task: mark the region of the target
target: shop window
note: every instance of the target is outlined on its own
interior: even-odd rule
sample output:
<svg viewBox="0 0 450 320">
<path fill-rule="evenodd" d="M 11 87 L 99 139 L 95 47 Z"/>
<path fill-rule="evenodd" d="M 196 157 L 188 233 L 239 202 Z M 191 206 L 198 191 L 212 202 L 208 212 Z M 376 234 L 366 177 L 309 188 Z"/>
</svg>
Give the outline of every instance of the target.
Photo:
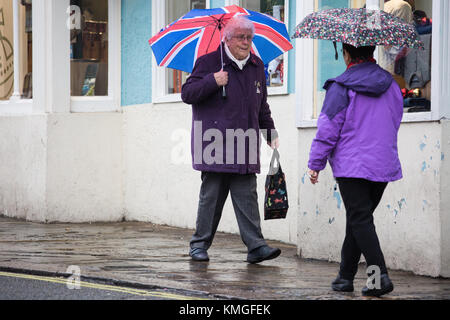
<svg viewBox="0 0 450 320">
<path fill-rule="evenodd" d="M 314 93 L 313 118 L 317 119 L 324 101 L 326 92 L 323 88 L 324 83 L 329 79 L 337 76 L 341 74 L 345 71 L 345 65 L 341 49 L 342 47 L 340 43 L 337 44 L 338 54 L 338 60 L 335 59 L 335 49 L 333 43 L 327 40 L 314 40 L 314 50 L 315 54 L 314 65 Z M 366 4 L 366 0 L 315 0 L 315 11 L 336 8 L 363 8 Z"/>
<path fill-rule="evenodd" d="M 168 0 L 166 5 L 166 9 L 165 18 L 166 25 L 176 20 L 188 12 L 193 9 L 206 9 L 206 0 Z M 166 68 L 165 72 L 166 78 L 165 94 L 181 93 L 181 89 L 182 85 L 186 80 L 189 74 L 185 72 L 178 70 Z"/>
<path fill-rule="evenodd" d="M 154 68 L 153 75 L 153 82 L 154 102 L 171 102 L 180 100 L 181 86 L 186 80 L 189 74 L 181 71 L 165 68 Z M 203 0 L 155 0 L 153 6 L 154 30 L 159 30 L 180 17 L 192 9 L 203 9 L 208 8 L 209 1 Z M 282 0 L 224 0 L 224 6 L 235 4 L 253 11 L 257 11 L 269 14 L 286 23 L 288 15 L 287 5 L 288 1 Z M 272 94 L 287 93 L 287 54 L 284 54 L 273 61 L 270 65 L 266 65 L 266 71 L 268 86 L 268 93 Z M 269 74 L 269 67 L 271 72 Z"/>
<path fill-rule="evenodd" d="M 450 113 L 448 105 L 449 79 L 445 70 L 449 70 L 449 48 L 448 43 L 450 9 L 446 0 L 408 0 L 404 2 L 409 4 L 409 9 L 399 15 L 410 17 L 409 22 L 413 24 L 425 46 L 425 50 L 412 49 L 392 51 L 391 65 L 386 65 L 385 52 L 389 48 L 378 46 L 375 55 L 379 65 L 391 72 L 394 78 L 403 90 L 404 98 L 404 111 L 403 122 L 434 121 L 447 117 Z M 320 113 L 325 93 L 322 89 L 325 80 L 336 76 L 345 71 L 345 65 L 341 58 L 342 53 L 338 46 L 339 61 L 334 60 L 334 47 L 330 41 L 323 41 L 322 47 L 318 47 L 321 41 L 309 39 L 297 39 L 296 62 L 296 75 L 299 81 L 296 82 L 297 106 L 297 126 L 302 127 L 315 127 Z M 304 0 L 300 6 L 297 1 L 297 17 L 300 21 L 309 14 L 320 9 L 336 7 L 349 7 L 358 8 L 366 5 L 374 9 L 389 10 L 388 2 L 375 0 L 358 1 L 344 0 Z M 326 66 L 326 64 L 336 66 L 336 71 Z"/>
<path fill-rule="evenodd" d="M 0 0 L 0 39 L 1 43 L 0 50 L 0 100 L 19 99 L 32 99 L 32 57 L 32 0 Z M 17 53 L 15 53 L 14 39 L 15 31 L 19 34 L 15 36 L 18 40 Z M 14 17 L 14 5 L 16 5 L 17 11 L 16 17 Z M 15 69 L 15 64 L 19 66 Z"/>
<path fill-rule="evenodd" d="M 286 8 L 286 0 L 240 0 L 239 5 L 246 9 L 263 13 L 270 15 L 277 19 L 286 23 L 286 18 L 288 15 Z M 277 87 L 286 89 L 287 75 L 287 54 L 283 54 L 272 61 L 265 65 L 266 81 L 268 87 L 269 93 L 273 92 L 272 88 Z"/>
<path fill-rule="evenodd" d="M 70 88 L 71 92 L 71 96 L 108 96 L 108 0 L 70 0 L 71 10 L 70 14 L 72 18 L 70 34 L 70 55 L 71 63 L 70 67 L 71 79 Z"/>
<path fill-rule="evenodd" d="M 432 9 L 433 1 L 425 0 L 409 0 L 409 5 L 400 10 L 385 3 L 384 10 L 395 15 L 409 23 L 414 25 L 426 50 L 401 48 L 383 48 L 379 50 L 379 61 L 381 66 L 392 74 L 394 78 L 401 88 L 404 99 L 404 111 L 408 113 L 415 112 L 426 112 L 431 111 L 431 66 L 432 56 L 431 52 L 432 42 Z"/>
<path fill-rule="evenodd" d="M 431 73 L 432 1 L 424 0 L 407 0 L 403 5 L 402 9 L 392 7 L 382 1 L 378 4 L 380 8 L 403 19 L 409 23 L 414 24 L 425 46 L 425 50 L 389 47 L 378 47 L 378 62 L 380 66 L 390 72 L 401 88 L 404 98 L 404 111 L 409 113 L 414 112 L 426 112 L 431 110 Z M 312 116 L 316 120 L 319 114 L 326 94 L 323 85 L 327 79 L 335 77 L 346 71 L 340 44 L 338 44 L 338 61 L 335 60 L 335 50 L 332 42 L 325 40 L 314 40 L 314 47 L 314 102 Z M 366 6 L 366 0 L 315 0 L 315 11 L 326 9 L 350 7 L 355 8 L 361 8 Z"/>
</svg>

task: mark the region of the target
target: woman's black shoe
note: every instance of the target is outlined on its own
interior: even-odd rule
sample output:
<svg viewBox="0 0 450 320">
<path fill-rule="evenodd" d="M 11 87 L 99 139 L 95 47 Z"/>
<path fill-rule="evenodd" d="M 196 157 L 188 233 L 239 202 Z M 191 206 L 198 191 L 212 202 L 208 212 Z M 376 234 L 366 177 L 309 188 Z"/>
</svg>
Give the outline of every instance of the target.
<svg viewBox="0 0 450 320">
<path fill-rule="evenodd" d="M 342 276 L 338 275 L 336 279 L 332 282 L 332 286 L 331 286 L 334 291 L 343 292 L 352 292 L 354 291 L 353 282 L 352 280 L 347 280 L 340 277 Z"/>
</svg>

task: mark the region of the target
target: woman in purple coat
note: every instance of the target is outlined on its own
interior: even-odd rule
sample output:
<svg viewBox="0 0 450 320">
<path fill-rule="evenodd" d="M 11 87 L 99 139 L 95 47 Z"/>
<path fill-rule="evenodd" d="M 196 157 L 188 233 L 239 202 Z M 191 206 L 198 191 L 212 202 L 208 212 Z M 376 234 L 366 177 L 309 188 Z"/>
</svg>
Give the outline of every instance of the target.
<svg viewBox="0 0 450 320">
<path fill-rule="evenodd" d="M 379 296 L 393 291 L 393 285 L 389 277 L 373 221 L 373 213 L 380 201 L 388 182 L 402 179 L 402 172 L 397 149 L 397 136 L 403 113 L 403 103 L 400 88 L 389 73 L 377 65 L 373 57 L 374 47 L 354 47 L 343 43 L 344 59 L 348 69 L 341 75 L 326 82 L 324 87 L 327 91 L 324 103 L 318 121 L 318 128 L 316 136 L 312 143 L 308 165 L 311 183 L 318 183 L 319 172 L 325 168 L 328 160 L 338 184 L 346 210 L 346 235 L 342 248 L 339 274 L 332 284 L 333 291 L 353 292 L 353 281 L 357 271 L 359 261 L 362 253 L 370 270 L 380 270 L 378 281 L 363 288 L 362 294 L 366 296 Z"/>
</svg>

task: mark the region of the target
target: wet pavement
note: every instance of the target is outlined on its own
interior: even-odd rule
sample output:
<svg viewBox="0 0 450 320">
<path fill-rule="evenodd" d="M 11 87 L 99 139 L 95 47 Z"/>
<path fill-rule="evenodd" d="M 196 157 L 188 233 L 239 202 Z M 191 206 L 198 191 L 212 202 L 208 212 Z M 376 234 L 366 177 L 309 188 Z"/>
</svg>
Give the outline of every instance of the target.
<svg viewBox="0 0 450 320">
<path fill-rule="evenodd" d="M 297 255 L 295 246 L 268 240 L 269 245 L 281 248 L 282 252 L 279 258 L 253 265 L 246 262 L 247 250 L 238 235 L 217 233 L 213 244 L 209 251 L 210 262 L 192 262 L 188 254 L 188 244 L 193 230 L 156 225 L 142 222 L 101 223 L 83 224 L 41 224 L 0 217 L 0 271 L 12 271 L 48 275 L 68 275 L 68 267 L 74 265 L 80 267 L 82 279 L 95 279 L 121 285 L 152 289 L 162 289 L 167 288 L 195 296 L 202 296 L 214 299 L 247 299 L 270 300 L 328 299 L 336 300 L 369 299 L 361 296 L 360 290 L 365 284 L 364 265 L 361 265 L 354 283 L 355 293 L 344 294 L 333 292 L 330 288 L 330 284 L 338 272 L 338 264 L 324 261 L 300 259 Z M 384 299 L 450 300 L 450 279 L 417 276 L 410 272 L 389 270 L 395 289 L 391 294 L 384 296 Z"/>
</svg>

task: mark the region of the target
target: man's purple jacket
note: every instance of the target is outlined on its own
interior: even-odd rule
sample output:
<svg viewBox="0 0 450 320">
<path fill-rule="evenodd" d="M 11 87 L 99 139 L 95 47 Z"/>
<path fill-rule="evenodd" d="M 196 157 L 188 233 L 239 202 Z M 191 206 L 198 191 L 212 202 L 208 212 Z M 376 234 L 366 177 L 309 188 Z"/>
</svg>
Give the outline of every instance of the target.
<svg viewBox="0 0 450 320">
<path fill-rule="evenodd" d="M 192 120 L 191 147 L 193 166 L 195 170 L 214 172 L 223 172 L 244 174 L 260 172 L 260 129 L 268 129 L 268 131 L 261 130 L 268 142 L 277 135 L 274 125 L 267 99 L 267 89 L 263 62 L 252 53 L 242 71 L 227 55 L 223 49 L 224 71 L 228 71 L 228 83 L 226 87 L 227 98 L 222 98 L 222 88 L 217 85 L 213 74 L 221 70 L 220 46 L 217 51 L 210 53 L 199 58 L 196 62 L 192 73 L 182 87 L 181 95 L 183 102 L 192 105 Z M 239 140 L 231 136 L 233 132 L 241 136 L 246 133 L 256 139 L 247 138 Z M 227 139 L 227 128 L 229 135 Z"/>
<path fill-rule="evenodd" d="M 328 80 L 324 86 L 327 91 L 324 103 L 318 121 L 318 129 L 310 151 L 308 166 L 311 170 L 320 171 L 324 169 L 328 160 L 332 169 L 334 177 L 360 178 L 378 182 L 388 182 L 402 179 L 402 171 L 397 148 L 397 136 L 403 113 L 403 101 L 400 89 L 390 74 L 373 62 L 366 62 L 351 67 L 339 77 Z"/>
</svg>

